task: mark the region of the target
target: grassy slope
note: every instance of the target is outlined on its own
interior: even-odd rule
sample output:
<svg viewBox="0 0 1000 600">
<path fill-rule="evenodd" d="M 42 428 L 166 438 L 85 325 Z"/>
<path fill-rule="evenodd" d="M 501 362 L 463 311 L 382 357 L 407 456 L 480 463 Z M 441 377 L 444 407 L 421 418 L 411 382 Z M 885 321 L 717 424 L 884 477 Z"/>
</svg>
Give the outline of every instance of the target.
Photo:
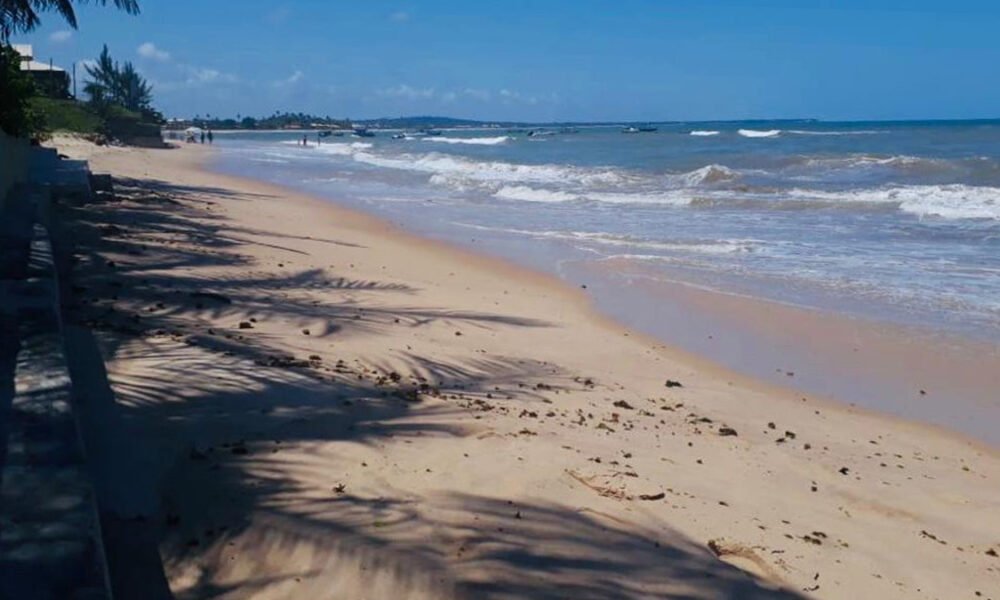
<svg viewBox="0 0 1000 600">
<path fill-rule="evenodd" d="M 69 132 L 81 134 L 94 134 L 101 131 L 103 124 L 103 120 L 85 104 L 72 100 L 65 100 L 42 97 L 35 97 L 30 100 L 31 108 L 42 117 L 45 130 L 53 132 Z"/>
</svg>

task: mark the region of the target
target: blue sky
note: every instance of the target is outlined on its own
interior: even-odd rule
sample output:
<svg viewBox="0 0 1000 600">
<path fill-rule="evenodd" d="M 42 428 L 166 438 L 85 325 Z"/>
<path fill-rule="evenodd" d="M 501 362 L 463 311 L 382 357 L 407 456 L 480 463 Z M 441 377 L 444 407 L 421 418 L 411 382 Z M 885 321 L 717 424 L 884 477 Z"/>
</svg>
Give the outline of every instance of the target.
<svg viewBox="0 0 1000 600">
<path fill-rule="evenodd" d="M 13 41 L 34 43 L 38 61 L 52 59 L 63 67 L 96 56 L 106 41 L 115 57 L 132 60 L 153 83 L 157 106 L 168 116 L 263 114 L 286 110 L 353 118 L 429 114 L 488 119 L 533 120 L 676 120 L 811 117 L 829 119 L 983 118 L 1000 116 L 1000 3 L 988 1 L 737 0 L 498 0 L 482 1 L 305 0 L 299 1 L 141 0 L 142 14 L 136 17 L 91 6 L 79 7 L 80 31 L 70 31 L 56 16 L 46 15 L 42 29 Z"/>
</svg>

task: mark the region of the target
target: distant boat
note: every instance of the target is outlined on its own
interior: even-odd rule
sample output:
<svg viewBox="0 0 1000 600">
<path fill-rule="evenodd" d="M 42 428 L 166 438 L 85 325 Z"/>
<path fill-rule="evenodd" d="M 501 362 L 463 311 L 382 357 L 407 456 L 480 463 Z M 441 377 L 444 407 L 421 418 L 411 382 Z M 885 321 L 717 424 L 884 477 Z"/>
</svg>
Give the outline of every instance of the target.
<svg viewBox="0 0 1000 600">
<path fill-rule="evenodd" d="M 420 133 L 426 136 L 442 136 L 442 131 L 428 128 L 426 128 L 419 130 L 419 134 Z"/>
<path fill-rule="evenodd" d="M 631 126 L 630 126 L 623 128 L 622 133 L 631 134 L 638 133 L 640 132 L 639 128 Z"/>
<path fill-rule="evenodd" d="M 537 130 L 532 130 L 527 133 L 528 137 L 533 137 L 548 136 L 555 135 L 554 131 L 543 130 L 539 130 L 535 129 Z"/>
<path fill-rule="evenodd" d="M 637 127 L 633 126 L 628 126 L 621 131 L 624 133 L 631 134 L 645 132 L 655 132 L 658 130 L 656 127 L 648 126 Z"/>
<path fill-rule="evenodd" d="M 391 136 L 394 140 L 406 139 L 406 135 L 403 133 L 396 133 Z"/>
<path fill-rule="evenodd" d="M 659 129 L 658 128 L 653 126 L 644 126 L 638 128 L 639 133 L 640 132 L 655 132 Z"/>
<path fill-rule="evenodd" d="M 329 137 L 335 134 L 332 130 L 323 130 L 318 132 L 318 137 L 323 138 Z"/>
<path fill-rule="evenodd" d="M 353 135 L 359 137 L 363 137 L 367 138 L 371 137 L 375 137 L 375 133 L 370 131 L 366 128 L 359 128 L 354 128 Z"/>
</svg>

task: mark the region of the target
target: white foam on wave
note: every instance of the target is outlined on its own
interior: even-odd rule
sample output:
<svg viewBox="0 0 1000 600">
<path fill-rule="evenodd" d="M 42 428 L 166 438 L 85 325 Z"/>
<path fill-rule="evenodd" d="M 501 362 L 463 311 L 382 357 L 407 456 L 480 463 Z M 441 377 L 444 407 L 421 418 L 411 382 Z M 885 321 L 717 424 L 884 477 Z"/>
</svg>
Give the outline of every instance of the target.
<svg viewBox="0 0 1000 600">
<path fill-rule="evenodd" d="M 714 130 L 693 130 L 688 134 L 692 136 L 703 137 L 715 136 L 720 134 L 720 131 Z"/>
<path fill-rule="evenodd" d="M 509 200 L 555 203 L 564 202 L 596 202 L 612 204 L 655 204 L 675 206 L 682 206 L 689 205 L 692 201 L 691 194 L 682 190 L 655 192 L 599 192 L 589 191 L 576 194 L 562 191 L 534 188 L 527 186 L 503 186 L 495 193 L 494 197 Z"/>
<path fill-rule="evenodd" d="M 733 180 L 739 177 L 739 173 L 723 165 L 715 164 L 711 164 L 689 172 L 668 176 L 670 183 L 676 186 L 687 187 L 693 187 Z"/>
<path fill-rule="evenodd" d="M 707 254 L 727 254 L 761 251 L 764 241 L 754 239 L 708 240 L 686 240 L 670 241 L 649 240 L 626 235 L 599 232 L 555 230 L 530 230 L 513 228 L 493 227 L 456 222 L 457 225 L 478 230 L 513 234 L 545 239 L 552 239 L 587 243 L 611 247 L 620 247 L 671 252 L 691 252 Z M 606 258 L 641 256 L 628 254 L 618 254 Z M 664 255 L 651 255 L 662 260 Z"/>
<path fill-rule="evenodd" d="M 431 142 L 451 144 L 482 145 L 495 145 L 502 144 L 512 139 L 510 136 L 483 137 L 469 138 L 462 138 L 440 137 L 427 137 L 421 138 L 427 142 Z"/>
<path fill-rule="evenodd" d="M 863 203 L 882 204 L 888 203 L 897 205 L 900 211 L 924 217 L 937 217 L 949 219 L 987 219 L 1000 220 L 1000 188 L 959 184 L 927 185 L 889 186 L 881 188 L 852 190 L 837 192 L 795 189 L 790 192 L 791 199 L 810 200 L 821 200 L 833 203 L 859 202 Z"/>
<path fill-rule="evenodd" d="M 358 152 L 372 148 L 372 144 L 364 142 L 353 142 L 351 143 L 329 143 L 313 146 L 313 150 L 323 153 L 344 156 L 352 156 Z"/>
<path fill-rule="evenodd" d="M 778 136 L 781 132 L 781 129 L 765 130 L 739 129 L 738 134 L 744 137 L 751 138 L 769 138 Z"/>
<path fill-rule="evenodd" d="M 788 130 L 787 132 L 791 134 L 802 135 L 825 136 L 867 135 L 875 135 L 888 133 L 887 131 L 881 130 L 855 130 L 833 131 L 801 130 Z"/>
<path fill-rule="evenodd" d="M 494 197 L 505 199 L 532 202 L 566 202 L 580 200 L 579 196 L 567 192 L 534 188 L 520 185 L 510 185 L 501 187 L 498 191 L 494 193 Z"/>
</svg>

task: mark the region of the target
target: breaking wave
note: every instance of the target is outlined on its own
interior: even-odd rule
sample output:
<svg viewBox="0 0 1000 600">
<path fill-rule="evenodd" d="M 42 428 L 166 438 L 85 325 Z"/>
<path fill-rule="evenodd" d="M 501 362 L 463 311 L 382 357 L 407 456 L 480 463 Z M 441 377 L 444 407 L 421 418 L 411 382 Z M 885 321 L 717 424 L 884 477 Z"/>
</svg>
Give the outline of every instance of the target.
<svg viewBox="0 0 1000 600">
<path fill-rule="evenodd" d="M 738 134 L 744 137 L 751 138 L 766 138 L 777 137 L 782 131 L 778 129 L 768 130 L 739 129 Z"/>
<path fill-rule="evenodd" d="M 502 144 L 513 139 L 509 136 L 497 136 L 495 137 L 461 138 L 439 137 L 427 137 L 421 138 L 427 142 L 433 142 L 451 144 L 484 145 L 495 145 Z"/>
</svg>

